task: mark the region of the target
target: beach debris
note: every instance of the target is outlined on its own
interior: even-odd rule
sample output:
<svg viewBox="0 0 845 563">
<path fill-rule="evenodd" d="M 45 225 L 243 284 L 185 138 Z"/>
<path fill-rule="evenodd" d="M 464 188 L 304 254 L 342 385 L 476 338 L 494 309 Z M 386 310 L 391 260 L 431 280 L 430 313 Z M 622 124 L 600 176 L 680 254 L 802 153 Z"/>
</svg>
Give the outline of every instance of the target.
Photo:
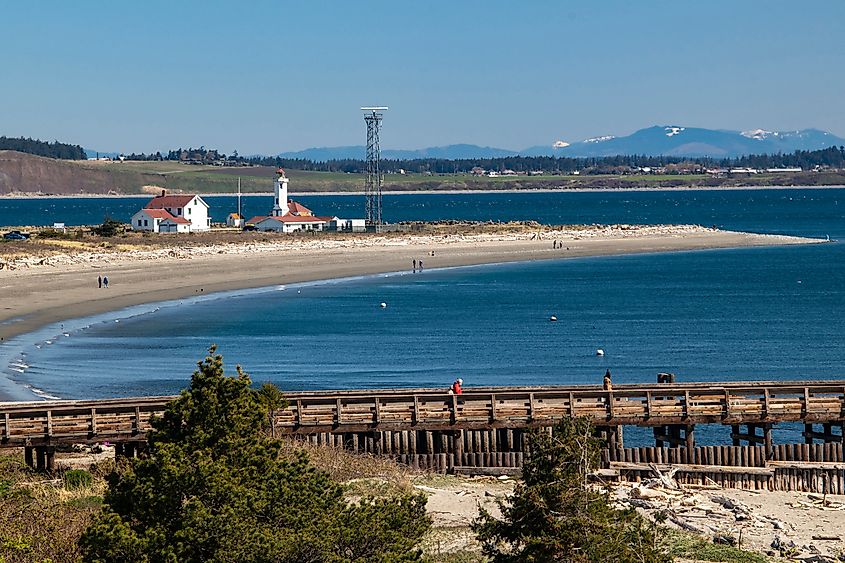
<svg viewBox="0 0 845 563">
<path fill-rule="evenodd" d="M 720 545 L 727 545 L 733 547 L 737 546 L 737 540 L 734 536 L 726 534 L 718 534 L 713 537 L 713 543 Z"/>
<path fill-rule="evenodd" d="M 724 541 L 739 537 L 743 529 L 749 526 L 756 529 L 767 528 L 774 532 L 787 530 L 788 525 L 767 514 L 758 513 L 748 506 L 720 492 L 706 492 L 699 489 L 691 490 L 678 484 L 671 473 L 654 471 L 656 478 L 646 479 L 638 483 L 622 483 L 616 486 L 614 492 L 614 503 L 621 508 L 630 507 L 643 511 L 648 515 L 663 515 L 670 524 L 674 527 Z"/>
<path fill-rule="evenodd" d="M 154 247 L 148 248 L 126 244 L 114 246 L 106 243 L 96 246 L 80 246 L 78 251 L 65 250 L 61 252 L 44 250 L 38 255 L 26 254 L 3 257 L 0 261 L 0 270 L 11 270 L 48 267 L 63 267 L 75 265 L 90 265 L 98 267 L 105 265 L 125 262 L 173 260 L 188 260 L 204 256 L 259 254 L 357 247 L 404 246 L 413 244 L 422 246 L 443 242 L 475 242 L 479 243 L 521 241 L 536 239 L 536 233 L 514 232 L 505 232 L 470 234 L 457 236 L 411 235 L 401 238 L 376 236 L 351 242 L 347 239 L 327 240 L 318 238 L 310 241 L 287 239 L 248 242 L 214 242 L 193 244 L 188 246 Z M 655 236 L 670 236 L 708 232 L 708 228 L 692 225 L 574 225 L 547 232 L 550 237 L 567 241 L 602 238 L 645 238 Z M 769 239 L 791 240 L 792 236 L 764 235 Z M 444 221 L 444 225 L 461 224 Z"/>
</svg>

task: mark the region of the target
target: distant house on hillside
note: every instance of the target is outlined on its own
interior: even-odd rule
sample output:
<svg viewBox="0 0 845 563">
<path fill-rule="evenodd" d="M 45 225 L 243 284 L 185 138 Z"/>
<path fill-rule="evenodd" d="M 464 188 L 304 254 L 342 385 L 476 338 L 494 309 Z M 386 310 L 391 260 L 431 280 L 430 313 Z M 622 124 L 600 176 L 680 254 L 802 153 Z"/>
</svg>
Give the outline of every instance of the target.
<svg viewBox="0 0 845 563">
<path fill-rule="evenodd" d="M 138 231 L 148 231 L 160 233 L 177 233 L 203 231 L 210 229 L 210 218 L 208 212 L 209 206 L 197 195 L 166 195 L 163 191 L 162 195 L 156 197 L 149 201 L 145 207 L 133 215 L 131 221 L 132 229 Z"/>
<path fill-rule="evenodd" d="M 221 159 L 217 149 L 206 150 L 202 148 L 199 149 L 181 150 L 178 155 L 180 163 L 195 164 L 211 164 Z"/>
</svg>

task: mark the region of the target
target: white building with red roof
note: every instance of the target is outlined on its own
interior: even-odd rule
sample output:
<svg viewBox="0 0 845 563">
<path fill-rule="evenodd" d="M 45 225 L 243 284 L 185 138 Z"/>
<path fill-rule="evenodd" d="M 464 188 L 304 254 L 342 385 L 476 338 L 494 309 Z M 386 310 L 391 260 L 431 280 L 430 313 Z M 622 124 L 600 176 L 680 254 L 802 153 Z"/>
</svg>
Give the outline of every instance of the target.
<svg viewBox="0 0 845 563">
<path fill-rule="evenodd" d="M 162 195 L 155 197 L 147 203 L 145 207 L 133 215 L 131 221 L 132 229 L 138 231 L 149 231 L 159 233 L 178 233 L 202 231 L 210 229 L 211 220 L 208 213 L 209 206 L 196 194 L 182 195 L 167 195 L 162 191 Z"/>
<path fill-rule="evenodd" d="M 257 231 L 269 231 L 289 233 L 300 231 L 312 231 L 335 230 L 361 231 L 365 230 L 364 220 L 342 220 L 335 216 L 315 216 L 311 210 L 299 203 L 288 199 L 288 180 L 283 169 L 279 168 L 277 172 L 278 176 L 274 185 L 274 205 L 270 215 L 264 216 L 256 216 L 247 221 L 246 225 L 254 227 Z"/>
</svg>

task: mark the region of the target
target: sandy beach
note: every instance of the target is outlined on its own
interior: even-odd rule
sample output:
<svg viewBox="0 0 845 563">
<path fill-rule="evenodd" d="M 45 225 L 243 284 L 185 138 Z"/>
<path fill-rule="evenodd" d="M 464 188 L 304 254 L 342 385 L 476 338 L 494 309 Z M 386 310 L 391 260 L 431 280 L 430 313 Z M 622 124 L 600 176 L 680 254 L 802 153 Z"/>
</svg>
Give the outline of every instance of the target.
<svg viewBox="0 0 845 563">
<path fill-rule="evenodd" d="M 0 337 L 6 339 L 57 321 L 102 313 L 134 305 L 230 290 L 410 270 L 414 259 L 421 261 L 426 269 L 494 263 L 623 254 L 814 243 L 813 239 L 723 231 L 695 226 L 638 226 L 616 225 L 577 228 L 529 233 L 418 235 L 350 235 L 345 237 L 279 238 L 263 241 L 193 245 L 183 238 L 166 247 L 117 249 L 9 257 L 0 260 Z M 97 275 L 109 276 L 109 289 L 98 289 Z M 553 248 L 553 241 L 559 241 L 562 248 Z"/>
</svg>

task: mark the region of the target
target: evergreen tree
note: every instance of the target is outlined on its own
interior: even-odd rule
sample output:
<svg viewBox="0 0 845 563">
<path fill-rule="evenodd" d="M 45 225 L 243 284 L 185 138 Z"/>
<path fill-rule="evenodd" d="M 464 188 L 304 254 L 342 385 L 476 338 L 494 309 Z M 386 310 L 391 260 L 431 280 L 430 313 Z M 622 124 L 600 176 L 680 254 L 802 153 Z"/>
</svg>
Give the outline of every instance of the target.
<svg viewBox="0 0 845 563">
<path fill-rule="evenodd" d="M 0 135 L 0 150 L 12 150 L 57 159 L 82 160 L 86 159 L 87 155 L 82 147 L 78 145 L 72 145 L 55 141 L 53 143 L 27 138 L 11 138 Z"/>
<path fill-rule="evenodd" d="M 239 369 L 234 377 L 224 375 L 222 358 L 212 349 L 193 375 L 190 387 L 168 406 L 162 418 L 155 419 L 148 440 L 149 454 L 110 476 L 104 511 L 96 518 L 80 540 L 86 561 L 107 563 L 128 561 L 197 563 L 209 561 L 270 562 L 412 561 L 420 559 L 417 543 L 430 526 L 423 495 L 409 495 L 386 499 L 365 499 L 353 504 L 345 500 L 343 487 L 310 465 L 304 453 L 292 459 L 280 458 L 280 442 L 268 436 L 267 395 L 251 388 L 250 378 Z M 271 403 L 278 405 L 278 395 L 272 394 Z"/>
<path fill-rule="evenodd" d="M 95 235 L 105 237 L 112 237 L 123 233 L 125 229 L 124 223 L 113 219 L 108 216 L 106 216 L 103 223 L 97 227 L 93 227 L 92 231 Z"/>
<path fill-rule="evenodd" d="M 504 519 L 499 520 L 483 509 L 472 526 L 482 545 L 483 553 L 495 563 L 546 562 L 661 563 L 671 561 L 656 545 L 661 530 L 631 509 L 617 510 L 611 506 L 609 496 L 592 488 L 587 481 L 588 473 L 599 465 L 599 444 L 587 419 L 564 419 L 551 434 L 534 430 L 529 436 L 530 455 L 523 467 L 523 478 L 510 499 L 498 502 Z"/>
</svg>

